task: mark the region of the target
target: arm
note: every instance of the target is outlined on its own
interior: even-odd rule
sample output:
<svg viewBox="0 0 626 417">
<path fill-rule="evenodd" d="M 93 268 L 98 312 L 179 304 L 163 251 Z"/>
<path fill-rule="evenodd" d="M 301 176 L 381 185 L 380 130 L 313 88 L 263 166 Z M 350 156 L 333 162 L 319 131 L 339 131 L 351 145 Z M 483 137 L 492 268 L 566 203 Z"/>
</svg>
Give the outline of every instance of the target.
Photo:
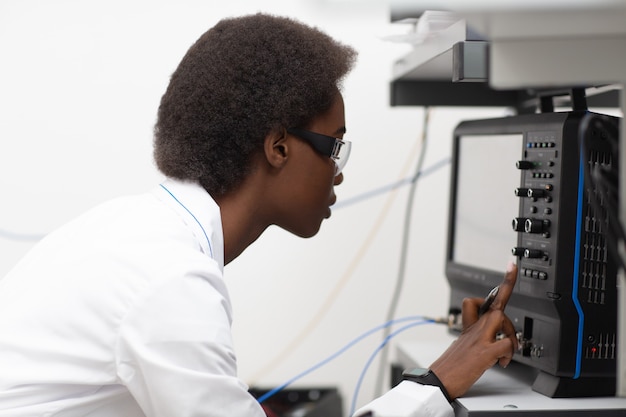
<svg viewBox="0 0 626 417">
<path fill-rule="evenodd" d="M 479 317 L 479 308 L 484 299 L 479 298 L 469 298 L 464 300 L 462 311 L 463 331 L 457 340 L 429 367 L 439 378 L 446 388 L 451 399 L 461 396 L 473 385 L 484 372 L 496 363 L 505 368 L 509 364 L 517 347 L 517 341 L 513 324 L 503 312 L 513 290 L 517 274 L 517 267 L 513 264 L 506 273 L 497 296 L 486 313 Z M 501 339 L 495 339 L 498 332 L 506 336 Z"/>
<path fill-rule="evenodd" d="M 147 416 L 152 417 L 188 416 L 241 417 L 266 417 L 258 402 L 247 392 L 247 387 L 237 378 L 235 357 L 230 328 L 230 305 L 216 266 L 212 275 L 210 265 L 202 269 L 205 275 L 190 273 L 167 280 L 145 292 L 145 296 L 136 301 L 121 326 L 117 347 L 118 361 L 118 378 Z"/>
<path fill-rule="evenodd" d="M 508 269 L 495 299 L 484 314 L 479 315 L 479 310 L 485 299 L 471 298 L 464 300 L 462 309 L 463 331 L 456 341 L 430 366 L 430 370 L 438 377 L 451 400 L 463 395 L 478 379 L 484 372 L 496 363 L 505 368 L 510 362 L 517 345 L 514 327 L 510 320 L 504 315 L 503 311 L 512 293 L 517 275 L 516 265 L 511 265 Z M 378 417 L 395 416 L 418 417 L 445 417 L 454 416 L 453 409 L 441 390 L 436 386 L 422 385 L 409 381 L 404 381 L 385 394 L 365 406 L 355 413 L 354 417 Z M 497 338 L 496 334 L 504 334 L 505 338 Z"/>
</svg>

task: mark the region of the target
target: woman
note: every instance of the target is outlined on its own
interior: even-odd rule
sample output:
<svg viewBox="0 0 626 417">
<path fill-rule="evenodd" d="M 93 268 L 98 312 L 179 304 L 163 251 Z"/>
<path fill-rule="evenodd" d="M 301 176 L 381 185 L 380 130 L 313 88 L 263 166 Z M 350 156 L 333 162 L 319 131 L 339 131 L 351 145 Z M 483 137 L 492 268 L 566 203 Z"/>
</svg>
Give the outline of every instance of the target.
<svg viewBox="0 0 626 417">
<path fill-rule="evenodd" d="M 0 283 L 0 416 L 199 416 L 258 417 L 266 415 L 238 377 L 231 335 L 231 306 L 223 278 L 223 269 L 273 224 L 305 238 L 316 234 L 335 200 L 334 187 L 343 181 L 343 168 L 349 155 L 350 143 L 342 138 L 346 131 L 341 82 L 356 60 L 356 52 L 316 29 L 287 18 L 258 14 L 222 20 L 196 41 L 173 74 L 158 111 L 154 143 L 155 161 L 167 180 L 146 194 L 113 200 L 96 207 L 43 239 Z M 414 408 L 450 414 L 449 400 L 463 393 L 492 363 L 510 361 L 515 338 L 495 341 L 496 331 L 511 331 L 510 322 L 501 314 L 515 279 L 511 273 L 490 311 L 478 320 L 478 300 L 468 300 L 464 320 L 473 324 L 431 368 L 441 387 L 407 381 Z M 364 411 L 384 415 L 385 401 L 405 388 L 398 387 Z"/>
</svg>

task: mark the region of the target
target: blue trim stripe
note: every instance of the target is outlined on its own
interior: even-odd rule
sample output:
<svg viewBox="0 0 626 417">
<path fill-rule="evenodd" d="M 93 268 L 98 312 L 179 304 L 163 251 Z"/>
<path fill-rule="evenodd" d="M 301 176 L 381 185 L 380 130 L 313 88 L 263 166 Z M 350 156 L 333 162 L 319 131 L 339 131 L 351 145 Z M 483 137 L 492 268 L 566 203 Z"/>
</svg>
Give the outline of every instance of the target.
<svg viewBox="0 0 626 417">
<path fill-rule="evenodd" d="M 212 248 L 211 243 L 204 228 L 203 228 L 201 224 L 198 220 L 188 208 L 174 196 L 172 192 L 166 188 L 163 184 L 159 184 L 177 203 L 187 211 L 196 222 L 202 230 L 207 241 L 210 253 L 210 256 L 213 257 L 213 252 Z"/>
<path fill-rule="evenodd" d="M 576 228 L 576 234 L 574 256 L 574 267 L 572 283 L 572 300 L 578 313 L 578 335 L 576 351 L 576 363 L 574 378 L 575 379 L 580 378 L 582 355 L 582 348 L 584 321 L 584 314 L 578 298 L 578 291 L 580 267 L 580 261 L 582 226 L 583 197 L 584 193 L 584 174 L 582 149 L 581 151 L 578 182 L 578 196 L 577 205 Z"/>
</svg>

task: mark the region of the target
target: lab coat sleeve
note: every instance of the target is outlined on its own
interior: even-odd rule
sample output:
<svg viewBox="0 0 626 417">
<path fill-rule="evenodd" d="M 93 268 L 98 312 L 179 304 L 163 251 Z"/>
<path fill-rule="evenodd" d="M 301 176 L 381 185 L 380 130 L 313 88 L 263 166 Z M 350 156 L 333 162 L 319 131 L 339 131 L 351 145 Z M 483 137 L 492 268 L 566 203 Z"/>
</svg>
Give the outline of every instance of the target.
<svg viewBox="0 0 626 417">
<path fill-rule="evenodd" d="M 438 387 L 425 385 L 421 385 L 411 381 L 402 381 L 402 382 L 381 396 L 364 406 L 355 413 L 352 417 L 454 417 L 454 412 L 452 407 Z"/>
<path fill-rule="evenodd" d="M 260 405 L 247 391 L 247 386 L 237 378 L 236 365 L 230 326 L 230 304 L 216 265 L 215 277 L 191 273 L 164 283 L 137 302 L 122 325 L 117 346 L 118 357 L 117 366 L 118 378 L 128 389 L 148 417 L 195 416 L 228 417 L 266 417 Z"/>
</svg>

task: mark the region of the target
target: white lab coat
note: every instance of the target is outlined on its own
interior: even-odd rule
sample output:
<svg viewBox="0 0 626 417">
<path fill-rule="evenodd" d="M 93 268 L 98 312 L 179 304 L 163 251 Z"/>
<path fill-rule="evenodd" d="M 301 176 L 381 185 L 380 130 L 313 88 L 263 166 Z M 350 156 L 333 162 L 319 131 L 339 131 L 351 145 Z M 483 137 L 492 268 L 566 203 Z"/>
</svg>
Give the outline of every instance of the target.
<svg viewBox="0 0 626 417">
<path fill-rule="evenodd" d="M 223 239 L 219 207 L 198 185 L 169 180 L 149 194 L 117 199 L 99 206 L 46 237 L 0 282 L 0 416 L 110 417 L 259 416 L 266 415 L 236 375 L 236 361 L 231 338 L 231 304 L 223 279 Z"/>
<path fill-rule="evenodd" d="M 223 236 L 219 206 L 198 184 L 169 180 L 149 193 L 116 199 L 98 206 L 47 236 L 32 249 L 0 283 L 0 417 L 46 416 L 55 417 L 170 417 L 200 416 L 215 417 L 262 417 L 266 414 L 237 377 L 236 360 L 231 335 L 231 303 L 223 279 Z M 407 382 L 413 389 L 394 389 L 369 406 L 376 416 L 396 416 L 398 398 L 421 413 L 401 415 L 440 416 L 452 409 L 438 389 Z M 385 415 L 390 403 L 393 413 Z"/>
</svg>

